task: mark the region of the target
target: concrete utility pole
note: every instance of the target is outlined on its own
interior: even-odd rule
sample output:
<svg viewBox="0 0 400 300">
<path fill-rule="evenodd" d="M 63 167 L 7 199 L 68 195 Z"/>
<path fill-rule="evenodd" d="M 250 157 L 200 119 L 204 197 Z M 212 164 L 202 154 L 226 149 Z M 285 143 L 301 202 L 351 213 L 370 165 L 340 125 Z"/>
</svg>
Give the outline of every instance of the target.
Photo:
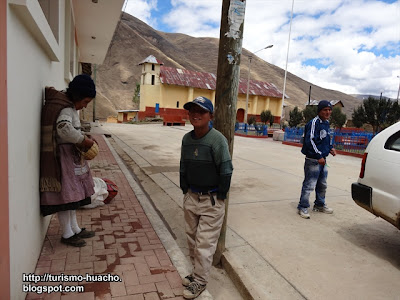
<svg viewBox="0 0 400 300">
<path fill-rule="evenodd" d="M 215 104 L 215 114 L 214 127 L 222 133 L 227 139 L 231 156 L 233 155 L 234 129 L 236 118 L 237 99 L 238 91 L 240 68 L 240 60 L 241 56 L 246 0 L 223 0 L 220 33 L 217 74 Z M 225 242 L 229 199 L 229 195 L 225 202 L 225 214 L 224 221 L 214 257 L 214 265 L 220 263 L 222 254 L 225 249 Z"/>
</svg>

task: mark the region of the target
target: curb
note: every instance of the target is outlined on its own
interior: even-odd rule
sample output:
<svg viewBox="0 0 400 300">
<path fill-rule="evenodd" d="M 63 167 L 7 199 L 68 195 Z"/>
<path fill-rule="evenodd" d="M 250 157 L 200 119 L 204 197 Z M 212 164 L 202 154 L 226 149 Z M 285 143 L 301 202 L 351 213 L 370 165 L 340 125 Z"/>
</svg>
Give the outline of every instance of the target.
<svg viewBox="0 0 400 300">
<path fill-rule="evenodd" d="M 232 248 L 225 251 L 221 259 L 224 268 L 244 299 L 258 300 L 273 299 L 280 299 L 303 300 L 307 298 L 299 289 L 289 281 L 272 265 L 262 257 L 259 254 L 250 244 Z"/>
<path fill-rule="evenodd" d="M 234 266 L 234 264 L 231 260 L 229 255 L 225 249 L 225 251 L 221 257 L 221 263 L 223 267 L 237 289 L 244 299 L 248 299 L 251 300 L 255 299 L 241 277 L 237 271 L 236 273 L 237 266 Z"/>
<path fill-rule="evenodd" d="M 237 133 L 233 134 L 236 136 L 237 136 L 249 138 L 261 138 L 265 139 L 268 138 L 268 134 L 267 136 L 258 136 L 248 135 Z"/>
</svg>

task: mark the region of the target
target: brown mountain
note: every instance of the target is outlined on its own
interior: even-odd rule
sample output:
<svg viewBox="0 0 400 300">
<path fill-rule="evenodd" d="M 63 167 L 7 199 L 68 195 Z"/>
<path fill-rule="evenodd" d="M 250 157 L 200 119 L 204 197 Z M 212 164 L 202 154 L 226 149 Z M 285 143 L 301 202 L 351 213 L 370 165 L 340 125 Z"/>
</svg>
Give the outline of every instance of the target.
<svg viewBox="0 0 400 300">
<path fill-rule="evenodd" d="M 143 22 L 128 14 L 124 13 L 116 30 L 105 60 L 103 64 L 97 67 L 96 74 L 96 79 L 99 95 L 96 102 L 96 118 L 103 119 L 111 115 L 116 115 L 116 110 L 133 109 L 138 108 L 132 101 L 136 84 L 140 82 L 141 69 L 137 64 L 148 56 L 153 55 L 163 62 L 165 66 L 180 68 L 197 71 L 217 73 L 218 47 L 219 40 L 215 38 L 195 38 L 184 34 L 174 33 L 166 33 L 155 30 Z M 350 95 L 334 90 L 325 89 L 304 80 L 288 72 L 286 84 L 286 94 L 290 97 L 284 101 L 290 107 L 286 109 L 287 112 L 295 106 L 303 109 L 308 100 L 309 87 L 312 86 L 311 99 L 341 100 L 344 105 L 344 112 L 350 117 L 354 107 L 359 105 L 360 100 Z M 254 56 L 251 69 L 251 78 L 254 79 L 274 83 L 282 92 L 284 77 L 284 70 L 259 58 Z M 241 67 L 241 77 L 247 78 L 248 70 L 248 57 L 252 53 L 243 48 Z M 88 107 L 86 116 L 91 118 L 92 107 Z"/>
</svg>

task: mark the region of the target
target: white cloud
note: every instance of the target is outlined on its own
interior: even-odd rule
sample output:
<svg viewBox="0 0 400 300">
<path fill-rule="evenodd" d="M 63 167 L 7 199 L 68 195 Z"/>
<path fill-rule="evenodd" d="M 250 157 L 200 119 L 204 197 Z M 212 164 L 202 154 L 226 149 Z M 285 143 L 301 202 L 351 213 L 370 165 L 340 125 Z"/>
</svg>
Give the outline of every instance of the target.
<svg viewBox="0 0 400 300">
<path fill-rule="evenodd" d="M 399 2 L 390 5 L 375 1 L 352 1 L 347 2 L 343 2 L 339 8 L 331 12 L 327 10 L 316 20 L 314 14 L 319 10 L 313 7 L 309 12 L 304 5 L 301 9 L 301 15 L 296 15 L 293 22 L 290 46 L 288 70 L 298 76 L 322 87 L 334 89 L 349 93 L 370 93 L 379 94 L 382 90 L 384 95 L 395 98 L 397 96 L 398 80 L 393 74 L 400 74 L 399 32 L 400 26 L 398 22 L 400 9 Z M 258 53 L 262 57 L 284 69 L 285 64 L 288 32 L 288 24 L 273 33 L 274 40 L 280 42 L 277 47 Z M 319 69 L 301 64 L 307 59 L 315 59 L 330 63 L 329 67 Z M 397 54 L 397 57 L 386 58 L 369 50 L 379 51 L 382 47 L 387 47 Z M 296 9 L 299 1 L 295 1 L 295 14 L 300 14 Z M 328 30 L 325 28 L 334 28 L 341 31 Z M 370 28 L 372 32 L 368 33 L 364 28 Z M 286 34 L 285 48 L 282 43 Z M 244 43 L 245 47 L 250 43 Z M 396 42 L 396 48 L 392 48 Z M 249 39 L 250 42 L 256 38 Z"/>
<path fill-rule="evenodd" d="M 221 11 L 222 7 L 220 1 L 210 1 L 188 0 L 172 0 L 171 3 L 173 7 L 172 10 L 163 17 L 163 22 L 165 23 L 176 32 L 184 33 L 196 37 L 219 37 L 219 25 L 221 17 Z"/>
<path fill-rule="evenodd" d="M 209 13 L 205 9 L 201 8 L 196 8 L 196 10 L 186 6 L 182 6 L 169 13 L 163 17 L 163 22 L 166 23 L 176 32 L 184 33 L 192 36 L 201 37 L 219 37 L 219 28 L 214 27 L 215 20 L 213 15 Z"/>
<path fill-rule="evenodd" d="M 390 4 L 377 0 L 294 0 L 294 17 L 292 26 L 288 67 L 288 71 L 306 80 L 323 87 L 350 93 L 369 93 L 378 94 L 382 91 L 383 95 L 395 98 L 397 94 L 400 72 L 400 0 Z M 243 43 L 243 47 L 254 52 L 270 44 L 275 47 L 256 53 L 260 58 L 285 69 L 288 42 L 289 24 L 292 0 L 247 0 L 246 8 Z M 132 5 L 131 12 L 127 11 L 159 30 L 163 30 L 162 24 L 167 24 L 173 31 L 195 36 L 219 37 L 219 28 L 221 16 L 222 1 L 210 0 L 171 0 L 172 9 L 155 21 L 151 14 L 156 10 L 157 0 L 131 0 L 128 5 Z M 319 68 L 304 64 L 309 59 L 325 64 Z"/>
<path fill-rule="evenodd" d="M 154 20 L 151 16 L 151 14 L 152 10 L 156 10 L 157 8 L 157 0 L 138 0 L 140 1 L 135 0 L 133 1 L 125 0 L 125 6 L 124 11 L 129 14 L 141 20 L 151 26 L 155 28 L 156 28 L 157 24 L 157 20 Z"/>
</svg>

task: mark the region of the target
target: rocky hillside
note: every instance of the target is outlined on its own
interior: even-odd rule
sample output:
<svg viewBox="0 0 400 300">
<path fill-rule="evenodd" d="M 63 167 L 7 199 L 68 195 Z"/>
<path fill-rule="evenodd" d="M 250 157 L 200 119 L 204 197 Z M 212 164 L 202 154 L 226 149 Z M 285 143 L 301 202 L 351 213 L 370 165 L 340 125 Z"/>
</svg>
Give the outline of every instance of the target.
<svg viewBox="0 0 400 300">
<path fill-rule="evenodd" d="M 97 68 L 96 79 L 99 94 L 96 104 L 96 118 L 104 119 L 111 115 L 116 115 L 116 110 L 131 109 L 138 108 L 132 101 L 136 84 L 140 82 L 141 69 L 137 64 L 148 56 L 153 55 L 163 62 L 165 66 L 205 72 L 217 73 L 218 47 L 218 39 L 212 38 L 195 38 L 187 35 L 176 33 L 166 33 L 155 30 L 146 24 L 131 15 L 124 13 L 115 33 L 104 63 Z M 302 109 L 308 100 L 309 87 L 312 86 L 311 99 L 341 100 L 345 106 L 344 110 L 349 117 L 354 107 L 359 105 L 360 100 L 350 95 L 337 91 L 322 88 L 306 81 L 288 72 L 286 86 L 286 94 L 290 97 L 284 101 L 288 104 L 287 112 L 296 105 Z M 279 89 L 283 90 L 284 70 L 255 56 L 252 61 L 251 78 L 274 83 Z M 243 48 L 241 67 L 241 77 L 247 78 L 248 64 L 247 56 L 252 53 Z M 86 114 L 87 118 L 91 116 L 92 108 L 88 107 Z"/>
</svg>

